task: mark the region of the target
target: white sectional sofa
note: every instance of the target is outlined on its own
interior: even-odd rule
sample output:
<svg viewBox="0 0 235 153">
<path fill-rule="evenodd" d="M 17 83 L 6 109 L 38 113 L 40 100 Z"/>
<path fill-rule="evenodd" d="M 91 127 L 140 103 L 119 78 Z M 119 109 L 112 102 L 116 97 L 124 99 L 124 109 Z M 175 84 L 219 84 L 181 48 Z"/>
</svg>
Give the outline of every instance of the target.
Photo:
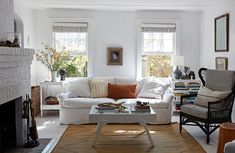
<svg viewBox="0 0 235 153">
<path fill-rule="evenodd" d="M 95 77 L 91 78 L 82 78 L 75 80 L 66 82 L 66 89 L 65 93 L 59 94 L 60 104 L 60 124 L 82 124 L 89 123 L 89 112 L 92 105 L 107 102 L 125 102 L 125 105 L 135 104 L 137 100 L 144 102 L 149 102 L 152 108 L 156 111 L 157 119 L 154 124 L 167 124 L 171 123 L 172 109 L 172 103 L 173 97 L 170 92 L 162 94 L 161 98 L 139 98 L 138 95 L 146 81 L 146 78 L 138 81 L 135 79 L 124 78 L 112 77 Z M 136 92 L 137 98 L 129 99 L 117 99 L 117 100 L 109 98 L 91 98 L 90 93 L 89 85 L 88 81 L 89 79 L 102 80 L 115 84 L 130 84 L 137 83 Z M 169 79 L 165 78 L 159 78 L 162 82 L 169 83 Z"/>
</svg>

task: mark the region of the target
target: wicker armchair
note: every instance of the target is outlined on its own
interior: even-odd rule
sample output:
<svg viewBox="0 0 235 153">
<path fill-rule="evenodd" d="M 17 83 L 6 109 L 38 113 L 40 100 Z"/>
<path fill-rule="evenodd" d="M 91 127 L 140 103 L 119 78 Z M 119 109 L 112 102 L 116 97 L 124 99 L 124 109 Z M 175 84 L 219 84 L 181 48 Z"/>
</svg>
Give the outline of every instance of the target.
<svg viewBox="0 0 235 153">
<path fill-rule="evenodd" d="M 206 141 L 208 145 L 210 141 L 210 134 L 214 132 L 219 126 L 220 123 L 227 122 L 231 122 L 231 116 L 234 99 L 234 91 L 235 72 L 233 71 L 210 70 L 205 68 L 201 68 L 198 73 L 200 78 L 203 85 L 204 86 L 213 90 L 221 91 L 232 90 L 232 93 L 230 94 L 225 98 L 221 100 L 214 102 L 210 102 L 208 103 L 208 107 L 203 107 L 196 104 L 186 104 L 185 100 L 190 97 L 195 97 L 198 95 L 197 94 L 181 96 L 181 102 L 180 123 L 180 134 L 182 130 L 182 125 L 184 125 L 199 126 L 206 135 L 207 136 Z"/>
</svg>

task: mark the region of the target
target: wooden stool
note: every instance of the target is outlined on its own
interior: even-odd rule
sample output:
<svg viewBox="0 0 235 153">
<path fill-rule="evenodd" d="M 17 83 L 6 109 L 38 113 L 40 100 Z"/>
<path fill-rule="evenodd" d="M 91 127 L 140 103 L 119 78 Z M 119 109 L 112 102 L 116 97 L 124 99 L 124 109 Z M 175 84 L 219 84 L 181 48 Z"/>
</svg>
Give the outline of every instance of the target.
<svg viewBox="0 0 235 153">
<path fill-rule="evenodd" d="M 219 134 L 219 139 L 217 149 L 217 153 L 224 153 L 224 145 L 228 142 L 230 142 L 234 140 L 235 138 L 235 123 L 223 123 L 220 125 Z"/>
</svg>

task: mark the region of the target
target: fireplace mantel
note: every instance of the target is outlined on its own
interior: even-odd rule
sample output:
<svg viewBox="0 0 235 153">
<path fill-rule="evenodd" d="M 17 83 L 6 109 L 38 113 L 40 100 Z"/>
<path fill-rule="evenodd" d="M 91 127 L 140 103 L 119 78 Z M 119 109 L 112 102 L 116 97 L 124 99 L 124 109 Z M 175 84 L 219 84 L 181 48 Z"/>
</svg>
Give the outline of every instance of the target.
<svg viewBox="0 0 235 153">
<path fill-rule="evenodd" d="M 31 73 L 30 67 L 33 59 L 34 51 L 33 49 L 17 48 L 4 47 L 0 47 L 0 105 L 12 100 L 16 98 L 21 96 L 24 98 L 26 94 L 26 93 L 30 93 L 31 87 L 30 89 L 31 83 L 31 76 L 30 71 Z"/>
</svg>

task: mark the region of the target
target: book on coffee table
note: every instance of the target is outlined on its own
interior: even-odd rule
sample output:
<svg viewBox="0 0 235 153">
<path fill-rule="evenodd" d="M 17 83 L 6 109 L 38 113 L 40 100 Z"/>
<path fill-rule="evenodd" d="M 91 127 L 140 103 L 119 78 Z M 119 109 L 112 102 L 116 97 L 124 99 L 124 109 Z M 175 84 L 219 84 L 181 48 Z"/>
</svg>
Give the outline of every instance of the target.
<svg viewBox="0 0 235 153">
<path fill-rule="evenodd" d="M 148 106 L 140 106 L 136 105 L 132 107 L 131 108 L 131 112 L 146 112 L 150 113 L 151 111 L 150 106 L 146 107 Z"/>
</svg>

